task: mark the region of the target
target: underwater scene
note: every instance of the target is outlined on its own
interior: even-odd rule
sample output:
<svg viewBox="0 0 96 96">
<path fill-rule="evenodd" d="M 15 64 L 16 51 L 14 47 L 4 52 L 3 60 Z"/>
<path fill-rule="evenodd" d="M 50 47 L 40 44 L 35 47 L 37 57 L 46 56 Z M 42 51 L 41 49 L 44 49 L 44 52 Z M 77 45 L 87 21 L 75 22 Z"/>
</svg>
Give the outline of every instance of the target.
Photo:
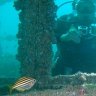
<svg viewBox="0 0 96 96">
<path fill-rule="evenodd" d="M 96 1 L 94 0 L 0 0 L 0 96 L 96 96 Z"/>
</svg>

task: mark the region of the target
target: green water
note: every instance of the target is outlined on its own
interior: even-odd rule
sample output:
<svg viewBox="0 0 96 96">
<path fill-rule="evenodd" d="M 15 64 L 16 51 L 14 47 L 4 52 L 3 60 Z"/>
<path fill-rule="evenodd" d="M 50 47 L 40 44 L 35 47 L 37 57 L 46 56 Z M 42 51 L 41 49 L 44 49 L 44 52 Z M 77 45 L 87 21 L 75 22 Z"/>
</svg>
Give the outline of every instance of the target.
<svg viewBox="0 0 96 96">
<path fill-rule="evenodd" d="M 0 78 L 17 78 L 20 74 L 19 73 L 20 67 L 20 63 L 17 61 L 15 56 L 13 55 L 9 55 L 5 56 L 2 56 L 0 59 Z"/>
</svg>

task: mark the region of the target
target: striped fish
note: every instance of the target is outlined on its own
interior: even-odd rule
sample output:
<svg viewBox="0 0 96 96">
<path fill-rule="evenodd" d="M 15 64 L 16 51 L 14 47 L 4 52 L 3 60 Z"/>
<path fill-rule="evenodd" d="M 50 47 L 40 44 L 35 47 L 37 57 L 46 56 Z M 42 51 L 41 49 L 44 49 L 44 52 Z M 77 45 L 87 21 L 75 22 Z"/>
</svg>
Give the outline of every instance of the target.
<svg viewBox="0 0 96 96">
<path fill-rule="evenodd" d="M 14 89 L 21 92 L 31 89 L 36 82 L 36 80 L 30 77 L 23 77 L 19 79 L 12 87 L 10 91 L 10 95 L 12 93 L 12 89 L 13 91 Z"/>
</svg>

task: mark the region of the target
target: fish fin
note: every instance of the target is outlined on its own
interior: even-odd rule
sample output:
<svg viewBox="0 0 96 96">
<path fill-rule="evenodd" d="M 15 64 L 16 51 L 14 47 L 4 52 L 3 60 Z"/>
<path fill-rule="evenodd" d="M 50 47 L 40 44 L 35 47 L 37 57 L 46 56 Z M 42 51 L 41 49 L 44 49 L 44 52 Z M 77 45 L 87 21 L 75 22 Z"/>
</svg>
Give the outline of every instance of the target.
<svg viewBox="0 0 96 96">
<path fill-rule="evenodd" d="M 20 92 L 24 92 L 26 90 L 23 88 L 19 87 L 15 89 Z"/>
<path fill-rule="evenodd" d="M 13 90 L 13 88 L 11 87 L 13 87 L 11 83 L 9 86 L 8 84 L 9 92 L 10 96 L 11 95 Z"/>
</svg>

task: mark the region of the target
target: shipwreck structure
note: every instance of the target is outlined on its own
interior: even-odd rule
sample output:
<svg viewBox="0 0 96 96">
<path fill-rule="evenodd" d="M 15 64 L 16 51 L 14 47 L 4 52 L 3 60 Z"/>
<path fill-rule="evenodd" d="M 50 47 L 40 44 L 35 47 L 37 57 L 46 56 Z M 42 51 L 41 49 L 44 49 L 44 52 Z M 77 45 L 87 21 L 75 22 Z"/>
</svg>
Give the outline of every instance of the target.
<svg viewBox="0 0 96 96">
<path fill-rule="evenodd" d="M 20 11 L 19 16 L 20 22 L 18 26 L 19 26 L 19 31 L 17 35 L 18 41 L 18 45 L 19 45 L 18 49 L 17 60 L 20 61 L 21 66 L 20 71 L 21 76 L 30 76 L 35 78 L 43 82 L 43 81 L 47 81 L 46 79 L 50 78 L 50 72 L 52 61 L 52 33 L 53 35 L 55 25 L 56 9 L 57 8 L 53 0 L 18 0 L 14 2 L 14 7 L 15 5 L 16 10 Z"/>
<path fill-rule="evenodd" d="M 65 75 L 53 77 L 52 78 L 50 73 L 52 62 L 52 39 L 54 32 L 55 24 L 56 24 L 55 20 L 57 8 L 57 6 L 55 5 L 53 0 L 18 0 L 14 2 L 14 5 L 17 11 L 20 11 L 19 16 L 20 22 L 18 26 L 19 26 L 19 31 L 17 35 L 18 41 L 18 46 L 19 44 L 17 58 L 21 65 L 20 72 L 21 76 L 29 76 L 35 78 L 37 81 L 38 79 L 37 86 L 39 88 L 60 88 L 64 85 L 69 84 L 75 85 L 80 85 L 84 83 L 84 82 L 91 83 L 96 83 L 96 74 L 91 74 L 89 75 L 85 73 L 84 74 L 80 72 L 76 74 L 72 75 L 64 76 Z"/>
</svg>

